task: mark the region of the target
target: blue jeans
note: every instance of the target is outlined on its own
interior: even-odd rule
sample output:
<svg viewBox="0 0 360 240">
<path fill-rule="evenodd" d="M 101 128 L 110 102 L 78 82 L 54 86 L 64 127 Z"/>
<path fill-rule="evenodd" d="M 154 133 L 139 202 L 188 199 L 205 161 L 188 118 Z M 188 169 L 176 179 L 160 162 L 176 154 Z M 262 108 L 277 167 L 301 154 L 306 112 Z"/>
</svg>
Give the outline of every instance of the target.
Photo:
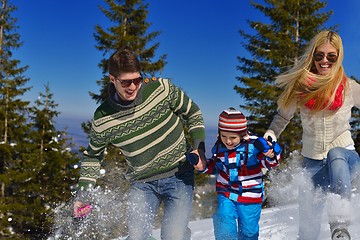
<svg viewBox="0 0 360 240">
<path fill-rule="evenodd" d="M 129 239 L 134 240 L 148 240 L 151 238 L 155 217 L 162 201 L 164 205 L 164 213 L 161 230 L 161 239 L 167 239 L 182 240 L 191 238 L 191 233 L 188 224 L 192 207 L 193 192 L 194 186 L 194 171 L 189 171 L 178 175 L 149 182 L 135 182 L 131 183 L 129 196 L 128 209 L 129 216 L 128 221 Z"/>
<path fill-rule="evenodd" d="M 305 157 L 303 164 L 304 171 L 311 177 L 311 186 L 315 188 L 315 190 L 322 190 L 322 192 L 330 192 L 341 196 L 342 199 L 350 199 L 351 195 L 351 190 L 352 180 L 358 176 L 359 172 L 360 161 L 358 153 L 356 151 L 338 147 L 329 150 L 326 158 L 322 160 L 316 160 Z M 309 190 L 309 185 L 305 184 L 300 187 L 299 196 L 299 239 L 314 240 L 318 238 L 320 232 L 322 212 L 323 212 L 324 200 L 320 195 L 319 191 L 315 191 Z"/>
<path fill-rule="evenodd" d="M 214 233 L 216 240 L 257 240 L 259 235 L 259 222 L 261 213 L 262 205 L 260 204 L 249 204 L 239 203 L 231 200 L 227 198 L 222 194 L 218 194 L 218 207 L 217 212 L 213 215 Z"/>
</svg>

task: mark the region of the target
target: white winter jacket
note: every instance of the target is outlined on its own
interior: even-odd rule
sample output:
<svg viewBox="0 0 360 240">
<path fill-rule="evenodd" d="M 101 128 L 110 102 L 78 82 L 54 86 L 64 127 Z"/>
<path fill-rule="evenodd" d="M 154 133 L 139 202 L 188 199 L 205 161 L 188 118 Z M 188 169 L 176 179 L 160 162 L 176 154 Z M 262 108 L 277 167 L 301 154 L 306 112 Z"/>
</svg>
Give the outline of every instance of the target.
<svg viewBox="0 0 360 240">
<path fill-rule="evenodd" d="M 296 100 L 287 110 L 280 109 L 274 118 L 265 136 L 269 135 L 274 138 L 274 136 L 279 137 L 282 132 L 293 117 L 296 110 L 299 107 L 303 131 L 302 140 L 302 155 L 309 158 L 321 160 L 327 157 L 327 154 L 329 150 L 335 147 L 347 147 L 355 144 L 351 136 L 349 123 L 351 116 L 351 110 L 354 106 L 360 109 L 360 84 L 348 77 L 348 81 L 345 98 L 341 108 L 335 111 L 331 110 L 326 110 L 320 111 L 314 114 L 305 106 L 298 106 Z"/>
</svg>

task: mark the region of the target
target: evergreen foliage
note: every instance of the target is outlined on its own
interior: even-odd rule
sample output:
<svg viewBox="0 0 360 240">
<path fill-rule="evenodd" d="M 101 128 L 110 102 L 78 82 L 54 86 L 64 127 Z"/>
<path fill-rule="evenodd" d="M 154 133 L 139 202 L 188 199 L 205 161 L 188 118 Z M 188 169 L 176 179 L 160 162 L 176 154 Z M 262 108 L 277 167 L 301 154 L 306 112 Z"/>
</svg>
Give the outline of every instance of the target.
<svg viewBox="0 0 360 240">
<path fill-rule="evenodd" d="M 2 204 L 0 210 L 3 215 L 1 225 L 4 230 L 0 235 L 4 237 L 12 237 L 16 239 L 40 239 L 47 235 L 50 231 L 52 226 L 52 215 L 55 208 L 60 204 L 70 199 L 72 195 L 72 191 L 71 186 L 75 185 L 78 175 L 76 170 L 72 166 L 80 160 L 73 154 L 69 151 L 68 140 L 65 131 L 60 132 L 55 129 L 53 122 L 58 113 L 54 108 L 57 106 L 52 99 L 52 95 L 47 85 L 46 87 L 46 94 L 40 93 L 41 98 L 35 101 L 35 106 L 30 108 L 29 111 L 26 136 L 21 140 L 12 145 L 3 145 L 5 151 L 9 152 L 8 157 L 8 164 L 1 177 L 6 176 L 4 195 L 1 199 Z"/>
<path fill-rule="evenodd" d="M 30 102 L 21 100 L 19 97 L 31 89 L 25 86 L 30 79 L 24 77 L 23 74 L 29 66 L 19 67 L 20 61 L 18 60 L 12 59 L 12 51 L 20 47 L 22 43 L 19 41 L 20 37 L 16 30 L 17 28 L 15 24 L 17 19 L 11 17 L 10 13 L 16 9 L 13 5 L 7 4 L 7 0 L 3 0 L 1 3 L 0 22 L 1 20 L 0 29 L 0 96 L 1 94 L 0 103 L 0 118 L 1 144 L 7 144 L 16 143 L 22 140 L 26 131 L 25 125 L 26 121 L 26 114 L 29 103 Z"/>
<path fill-rule="evenodd" d="M 52 216 L 56 207 L 62 203 L 68 201 L 72 196 L 73 186 L 75 186 L 78 176 L 78 171 L 73 168 L 79 161 L 75 154 L 70 152 L 72 146 L 71 141 L 67 136 L 66 131 L 58 131 L 54 125 L 55 118 L 60 114 L 56 109 L 57 105 L 53 99 L 53 95 L 50 90 L 49 83 L 45 87 L 45 92 L 39 94 L 39 98 L 35 102 L 35 106 L 30 109 L 31 114 L 29 118 L 32 126 L 32 130 L 29 134 L 31 141 L 31 151 L 25 159 L 28 159 L 32 166 L 32 170 L 33 174 L 30 178 L 29 183 L 32 187 L 25 190 L 33 189 L 28 195 L 32 195 L 36 202 L 36 206 L 41 214 L 41 216 L 33 216 L 36 220 L 34 224 L 37 227 L 41 227 L 42 232 L 38 231 L 38 236 L 43 236 L 49 232 L 52 226 Z"/>
<path fill-rule="evenodd" d="M 29 102 L 21 100 L 21 96 L 31 88 L 26 86 L 29 80 L 22 75 L 26 71 L 27 66 L 21 67 L 19 60 L 12 59 L 12 51 L 21 46 L 20 37 L 16 30 L 17 28 L 16 23 L 17 19 L 13 18 L 10 14 L 17 9 L 6 0 L 2 0 L 0 8 L 0 112 L 0 234 L 1 238 L 11 236 L 20 238 L 22 229 L 26 229 L 27 222 L 30 222 L 27 211 L 29 206 L 25 205 L 23 195 L 22 186 L 16 183 L 23 180 L 22 185 L 26 185 L 28 171 L 21 175 L 19 173 L 26 171 L 27 163 L 20 160 L 22 153 L 26 152 L 26 144 L 23 143 L 30 128 L 26 120 L 26 116 L 29 105 Z"/>
<path fill-rule="evenodd" d="M 16 25 L 17 19 L 12 17 L 12 12 L 16 10 L 15 6 L 9 4 L 7 0 L 1 0 L 0 23 L 0 238 L 13 239 L 42 239 L 50 230 L 52 219 L 47 216 L 52 213 L 56 205 L 67 200 L 72 196 L 70 187 L 77 179 L 77 172 L 70 166 L 79 160 L 68 151 L 64 151 L 68 145 L 68 138 L 59 139 L 59 135 L 66 134 L 56 130 L 53 124 L 54 119 L 59 113 L 54 109 L 58 106 L 53 100 L 48 85 L 45 92 L 35 103 L 35 107 L 30 107 L 30 102 L 22 100 L 23 95 L 32 88 L 26 86 L 30 79 L 23 76 L 28 66 L 20 67 L 20 61 L 12 58 L 13 51 L 21 47 L 20 36 L 16 31 Z"/>
<path fill-rule="evenodd" d="M 269 126 L 277 110 L 277 100 L 282 90 L 275 86 L 274 82 L 276 77 L 287 70 L 296 63 L 297 59 L 302 55 L 305 48 L 311 38 L 324 28 L 324 23 L 332 16 L 332 11 L 325 12 L 321 10 L 328 4 L 324 1 L 315 0 L 264 0 L 262 4 L 252 1 L 251 5 L 268 17 L 269 22 L 265 23 L 257 21 L 248 21 L 250 26 L 254 30 L 254 34 L 240 30 L 240 34 L 244 41 L 242 45 L 247 51 L 251 53 L 251 58 L 243 57 L 238 57 L 239 64 L 236 68 L 243 74 L 237 78 L 239 84 L 234 87 L 234 90 L 242 96 L 246 103 L 240 107 L 250 113 L 248 117 L 249 124 L 249 128 L 255 130 L 257 135 L 261 136 Z M 295 114 L 295 116 L 280 137 L 279 142 L 283 146 L 285 156 L 289 155 L 289 150 L 299 149 L 302 133 L 299 114 Z"/>
</svg>

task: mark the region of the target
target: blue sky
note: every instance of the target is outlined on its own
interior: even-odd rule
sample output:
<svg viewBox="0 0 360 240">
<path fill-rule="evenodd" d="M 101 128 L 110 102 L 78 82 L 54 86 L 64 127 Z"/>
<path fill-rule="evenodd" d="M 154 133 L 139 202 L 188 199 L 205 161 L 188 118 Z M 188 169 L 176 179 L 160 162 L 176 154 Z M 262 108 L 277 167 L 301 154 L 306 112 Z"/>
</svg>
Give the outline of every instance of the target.
<svg viewBox="0 0 360 240">
<path fill-rule="evenodd" d="M 237 64 L 237 56 L 250 56 L 241 46 L 242 39 L 238 33 L 240 29 L 248 30 L 247 20 L 264 20 L 264 16 L 250 5 L 250 1 L 242 0 L 181 0 L 161 1 L 150 1 L 149 9 L 148 22 L 152 23 L 150 31 L 161 31 L 160 36 L 154 41 L 161 42 L 157 54 L 168 54 L 167 63 L 161 77 L 171 77 L 173 82 L 184 90 L 202 109 L 207 126 L 215 126 L 220 112 L 231 106 L 237 107 L 243 103 L 241 97 L 232 89 L 237 83 L 235 78 L 241 74 L 236 68 Z M 13 4 L 19 8 L 12 15 L 18 18 L 19 32 L 24 45 L 13 54 L 15 58 L 21 60 L 21 64 L 30 66 L 24 75 L 30 78 L 29 85 L 33 86 L 32 90 L 24 96 L 29 100 L 35 100 L 39 92 L 44 90 L 44 85 L 50 82 L 50 88 L 54 95 L 54 99 L 59 105 L 58 109 L 61 113 L 61 117 L 66 118 L 81 119 L 71 124 L 80 124 L 81 120 L 90 120 L 97 104 L 87 95 L 89 91 L 98 93 L 99 89 L 95 81 L 101 78 L 101 71 L 97 66 L 103 54 L 95 48 L 94 31 L 96 23 L 106 27 L 110 23 L 97 7 L 105 3 L 101 0 L 35 0 L 31 1 L 17 0 L 9 0 Z M 340 33 L 343 39 L 345 51 L 344 67 L 348 75 L 353 75 L 360 78 L 360 33 L 357 29 L 360 22 L 360 5 L 359 1 L 347 0 L 330 0 L 328 7 L 324 10 L 333 10 L 334 14 L 326 26 L 338 24 Z"/>
</svg>

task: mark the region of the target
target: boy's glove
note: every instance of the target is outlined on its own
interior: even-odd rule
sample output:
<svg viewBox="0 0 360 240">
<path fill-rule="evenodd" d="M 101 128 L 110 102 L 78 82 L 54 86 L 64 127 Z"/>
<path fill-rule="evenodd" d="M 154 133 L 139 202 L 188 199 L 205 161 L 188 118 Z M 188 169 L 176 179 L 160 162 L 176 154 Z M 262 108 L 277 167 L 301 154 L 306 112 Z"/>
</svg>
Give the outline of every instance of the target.
<svg viewBox="0 0 360 240">
<path fill-rule="evenodd" d="M 187 153 L 186 156 L 187 160 L 191 163 L 189 164 L 196 165 L 197 165 L 199 161 L 199 158 L 197 154 L 193 153 Z"/>
<path fill-rule="evenodd" d="M 276 155 L 277 155 L 281 154 L 282 150 L 281 146 L 276 142 L 274 140 L 272 143 L 273 147 L 272 145 L 273 151 L 275 154 Z"/>
<path fill-rule="evenodd" d="M 269 149 L 270 151 L 270 147 L 266 140 L 262 137 L 258 137 L 254 142 L 254 144 L 253 142 L 255 148 L 259 150 L 260 152 L 264 152 L 266 153 Z"/>
<path fill-rule="evenodd" d="M 280 146 L 277 142 L 272 140 L 271 136 L 268 136 L 268 140 L 266 140 L 262 137 L 258 137 L 254 142 L 254 147 L 260 151 L 265 153 L 271 149 L 273 149 L 274 154 L 277 155 L 281 153 L 282 152 L 282 148 Z M 271 147 L 268 143 L 269 140 L 270 143 L 271 141 L 272 145 Z"/>
</svg>

